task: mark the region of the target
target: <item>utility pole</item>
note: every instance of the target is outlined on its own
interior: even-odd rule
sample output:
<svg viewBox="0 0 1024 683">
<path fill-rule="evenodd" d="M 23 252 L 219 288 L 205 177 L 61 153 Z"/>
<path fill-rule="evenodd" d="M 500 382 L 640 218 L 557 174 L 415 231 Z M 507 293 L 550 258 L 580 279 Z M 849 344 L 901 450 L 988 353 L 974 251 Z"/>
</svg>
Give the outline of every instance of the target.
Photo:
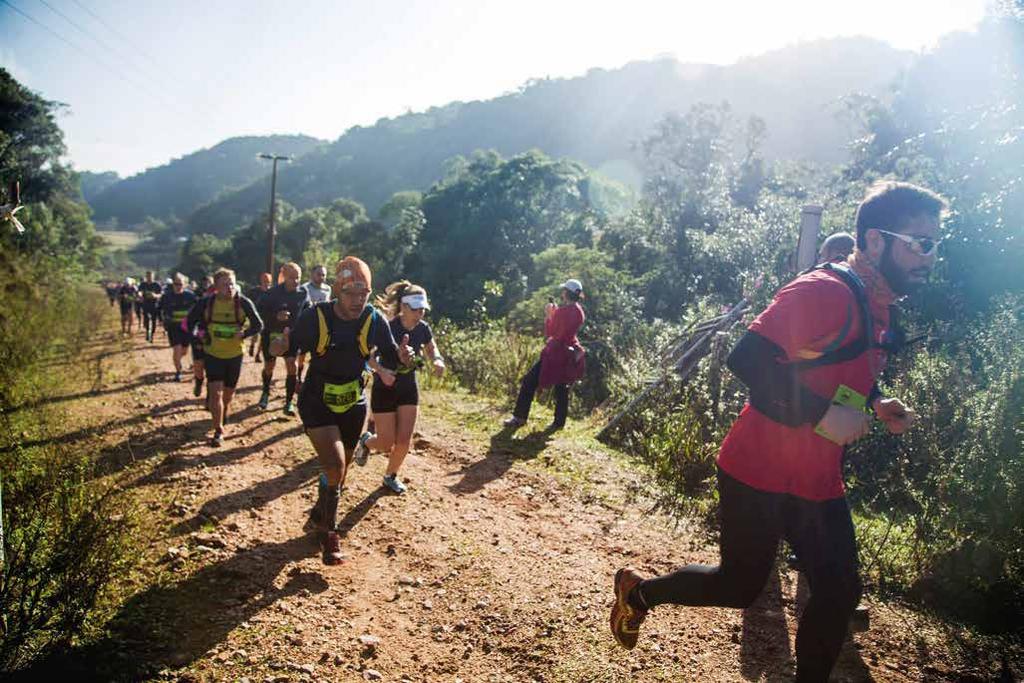
<svg viewBox="0 0 1024 683">
<path fill-rule="evenodd" d="M 276 185 L 277 165 L 278 161 L 291 161 L 291 156 L 260 153 L 259 158 L 273 161 L 272 176 L 271 195 L 267 239 L 266 270 L 273 278 L 274 272 L 274 249 L 276 234 L 275 218 L 276 208 Z"/>
</svg>

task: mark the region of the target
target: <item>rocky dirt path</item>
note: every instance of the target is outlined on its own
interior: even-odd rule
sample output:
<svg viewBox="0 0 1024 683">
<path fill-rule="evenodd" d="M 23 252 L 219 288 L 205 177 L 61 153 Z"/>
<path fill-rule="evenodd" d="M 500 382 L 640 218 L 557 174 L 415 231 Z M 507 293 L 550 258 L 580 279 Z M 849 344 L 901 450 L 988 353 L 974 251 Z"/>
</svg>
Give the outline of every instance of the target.
<svg viewBox="0 0 1024 683">
<path fill-rule="evenodd" d="M 348 561 L 339 567 L 322 567 L 315 542 L 300 529 L 315 493 L 316 463 L 298 422 L 280 414 L 282 381 L 268 413 L 256 409 L 258 367 L 247 359 L 226 446 L 217 450 L 206 445 L 208 416 L 191 396 L 191 384 L 172 382 L 170 352 L 136 338 L 123 353 L 99 359 L 96 392 L 73 406 L 102 428 L 106 458 L 118 466 L 140 502 L 147 555 L 132 594 L 111 624 L 110 635 L 84 655 L 78 676 L 126 680 L 241 681 L 718 681 L 791 679 L 798 593 L 795 574 L 780 569 L 756 605 L 747 610 L 659 608 L 648 621 L 636 651 L 618 650 L 606 628 L 614 569 L 629 563 L 651 572 L 716 558 L 704 535 L 650 510 L 642 472 L 574 431 L 548 442 L 539 432 L 514 439 L 496 430 L 501 414 L 485 402 L 460 392 L 427 391 L 418 437 L 403 471 L 411 488 L 403 498 L 387 494 L 379 487 L 385 459 L 374 455 L 365 468 L 353 467 L 342 500 L 342 537 Z M 938 628 L 910 611 L 874 608 L 870 628 L 847 643 L 835 681 L 964 679 Z"/>
</svg>

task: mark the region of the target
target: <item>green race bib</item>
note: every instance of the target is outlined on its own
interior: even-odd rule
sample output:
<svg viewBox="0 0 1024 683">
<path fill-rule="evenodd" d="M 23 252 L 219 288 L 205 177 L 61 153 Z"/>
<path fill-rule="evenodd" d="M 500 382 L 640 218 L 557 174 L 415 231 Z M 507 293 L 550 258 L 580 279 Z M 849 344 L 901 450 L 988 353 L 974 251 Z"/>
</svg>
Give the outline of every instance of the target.
<svg viewBox="0 0 1024 683">
<path fill-rule="evenodd" d="M 269 339 L 272 343 L 273 342 L 284 337 L 283 332 L 271 332 L 269 335 Z"/>
<path fill-rule="evenodd" d="M 332 412 L 340 414 L 346 412 L 359 402 L 361 391 L 360 380 L 357 379 L 343 384 L 324 383 L 323 398 L 323 402 Z"/>
<path fill-rule="evenodd" d="M 188 309 L 184 309 L 182 310 L 178 310 L 172 311 L 171 316 L 172 320 L 180 322 L 186 318 L 188 314 Z"/>
<path fill-rule="evenodd" d="M 234 337 L 238 330 L 238 326 L 233 324 L 217 323 L 211 323 L 209 326 L 209 330 L 214 338 L 223 339 L 230 339 Z"/>
</svg>

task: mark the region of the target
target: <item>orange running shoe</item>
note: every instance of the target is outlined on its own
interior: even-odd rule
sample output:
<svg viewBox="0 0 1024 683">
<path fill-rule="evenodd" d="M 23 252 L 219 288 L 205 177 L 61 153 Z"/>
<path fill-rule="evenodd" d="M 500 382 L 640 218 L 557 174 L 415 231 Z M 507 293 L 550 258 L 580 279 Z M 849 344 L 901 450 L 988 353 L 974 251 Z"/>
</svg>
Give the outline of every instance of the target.
<svg viewBox="0 0 1024 683">
<path fill-rule="evenodd" d="M 638 640 L 639 628 L 647 615 L 647 610 L 638 609 L 629 604 L 628 597 L 631 591 L 643 580 L 643 576 L 633 567 L 624 567 L 617 571 L 614 580 L 615 603 L 612 608 L 610 620 L 610 625 L 613 636 L 620 645 L 629 650 L 634 648 Z"/>
</svg>

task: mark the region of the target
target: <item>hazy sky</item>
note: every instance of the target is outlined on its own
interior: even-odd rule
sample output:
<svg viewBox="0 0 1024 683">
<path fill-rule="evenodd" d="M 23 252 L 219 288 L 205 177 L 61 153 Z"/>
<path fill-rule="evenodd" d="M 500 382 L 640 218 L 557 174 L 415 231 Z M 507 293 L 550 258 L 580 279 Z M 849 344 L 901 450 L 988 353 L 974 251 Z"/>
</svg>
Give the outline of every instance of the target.
<svg viewBox="0 0 1024 683">
<path fill-rule="evenodd" d="M 353 1 L 174 0 L 157 4 L 131 0 L 0 0 L 0 64 L 31 89 L 70 106 L 70 113 L 61 118 L 71 159 L 77 168 L 131 174 L 239 134 L 301 133 L 334 140 L 350 126 L 457 100 L 485 99 L 515 89 L 531 77 L 575 77 L 594 67 L 614 68 L 633 61 L 670 54 L 685 62 L 727 63 L 802 40 L 845 35 L 870 35 L 906 49 L 927 49 L 945 32 L 972 28 L 984 15 L 985 0 L 859 0 L 843 3 L 826 0 L 735 1 L 731 0 L 636 0 L 618 3 L 548 0 L 433 0 L 429 2 Z M 71 47 L 40 24 L 82 49 Z"/>
</svg>

